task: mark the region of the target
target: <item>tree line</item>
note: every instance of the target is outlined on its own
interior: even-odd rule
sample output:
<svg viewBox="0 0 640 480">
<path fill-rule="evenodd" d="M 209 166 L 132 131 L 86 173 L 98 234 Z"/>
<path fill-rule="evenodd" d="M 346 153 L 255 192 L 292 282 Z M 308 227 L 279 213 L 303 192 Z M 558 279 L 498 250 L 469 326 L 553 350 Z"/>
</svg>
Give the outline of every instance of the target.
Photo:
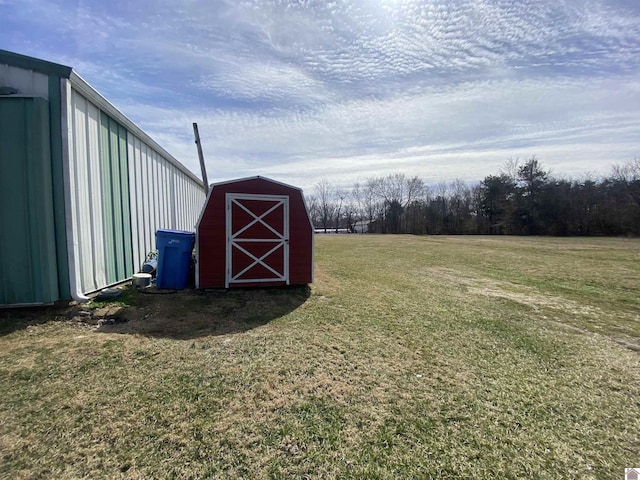
<svg viewBox="0 0 640 480">
<path fill-rule="evenodd" d="M 410 177 L 400 173 L 382 177 L 371 177 L 362 183 L 356 183 L 349 189 L 334 186 L 325 179 L 321 179 L 306 200 L 316 229 L 320 231 L 379 233 L 440 234 L 549 235 L 559 236 L 640 235 L 640 157 L 612 167 L 610 175 L 596 179 L 588 175 L 580 180 L 555 177 L 534 156 L 523 162 L 509 159 L 496 175 L 489 175 L 479 182 L 471 185 L 459 180 L 429 186 L 417 176 Z"/>
</svg>

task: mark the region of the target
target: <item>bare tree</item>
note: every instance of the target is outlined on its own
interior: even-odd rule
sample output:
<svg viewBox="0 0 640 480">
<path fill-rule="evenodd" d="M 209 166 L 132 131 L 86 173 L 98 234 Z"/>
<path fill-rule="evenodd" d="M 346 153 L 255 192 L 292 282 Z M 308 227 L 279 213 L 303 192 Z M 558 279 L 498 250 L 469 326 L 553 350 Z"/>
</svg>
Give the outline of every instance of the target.
<svg viewBox="0 0 640 480">
<path fill-rule="evenodd" d="M 471 201 L 471 191 L 461 179 L 455 179 L 450 185 L 449 203 L 448 207 L 453 221 L 453 230 L 457 233 L 463 232 L 464 230 L 466 220 L 470 217 Z"/>
<path fill-rule="evenodd" d="M 334 188 L 331 185 L 325 178 L 321 178 L 315 186 L 315 194 L 317 199 L 319 214 L 319 219 L 321 223 L 321 226 L 326 234 L 329 227 L 329 223 L 333 215 L 334 208 L 333 203 Z"/>
<path fill-rule="evenodd" d="M 387 204 L 394 202 L 398 203 L 404 208 L 413 200 L 421 196 L 425 188 L 423 181 L 416 176 L 408 178 L 403 174 L 394 174 L 383 178 L 377 179 L 375 183 L 375 193 Z"/>
<path fill-rule="evenodd" d="M 377 192 L 380 179 L 373 177 L 367 179 L 363 194 L 367 214 L 367 218 L 370 224 L 378 218 L 382 218 L 384 214 L 384 207 L 382 202 L 378 201 Z"/>
<path fill-rule="evenodd" d="M 317 197 L 313 194 L 305 194 L 305 200 L 309 214 L 310 214 L 313 225 L 318 224 L 319 215 L 319 211 Z"/>
<path fill-rule="evenodd" d="M 355 182 L 353 186 L 351 193 L 351 197 L 353 202 L 355 217 L 355 221 L 361 220 L 360 221 L 364 220 L 366 213 L 365 200 L 364 195 L 364 191 L 361 186 L 359 182 Z"/>
<path fill-rule="evenodd" d="M 500 171 L 501 174 L 506 176 L 506 177 L 515 181 L 518 179 L 518 174 L 520 167 L 520 160 L 517 158 L 509 157 L 505 162 L 501 168 Z"/>
<path fill-rule="evenodd" d="M 371 182 L 372 190 L 378 198 L 382 201 L 383 207 L 383 220 L 382 224 L 384 234 L 388 226 L 393 233 L 399 233 L 405 230 L 403 223 L 405 209 L 413 200 L 421 197 L 425 189 L 423 181 L 416 176 L 408 178 L 403 174 L 394 174 L 383 178 L 378 178 Z"/>
<path fill-rule="evenodd" d="M 427 188 L 422 180 L 419 177 L 415 176 L 414 177 L 408 178 L 406 182 L 407 190 L 407 197 L 404 205 L 405 207 L 415 200 L 421 199 L 425 194 L 427 192 Z"/>
<path fill-rule="evenodd" d="M 624 184 L 628 193 L 635 203 L 640 207 L 640 157 L 635 157 L 635 160 L 630 160 L 620 165 L 613 165 L 613 175 L 614 179 Z"/>
<path fill-rule="evenodd" d="M 344 189 L 338 188 L 334 190 L 334 196 L 336 200 L 335 215 L 335 232 L 338 233 L 339 227 L 340 217 L 344 202 L 347 197 L 347 193 Z"/>
</svg>

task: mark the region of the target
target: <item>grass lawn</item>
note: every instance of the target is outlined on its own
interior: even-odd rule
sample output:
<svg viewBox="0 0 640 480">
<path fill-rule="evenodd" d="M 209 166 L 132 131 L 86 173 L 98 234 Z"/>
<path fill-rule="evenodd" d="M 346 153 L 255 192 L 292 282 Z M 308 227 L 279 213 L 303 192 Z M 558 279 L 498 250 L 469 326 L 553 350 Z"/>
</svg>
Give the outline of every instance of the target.
<svg viewBox="0 0 640 480">
<path fill-rule="evenodd" d="M 640 466 L 640 240 L 478 237 L 344 236 L 316 237 L 315 283 L 310 287 L 153 295 L 130 290 L 117 302 L 39 311 L 0 311 L 0 478 L 354 478 L 466 478 L 499 479 L 624 478 L 624 468 Z"/>
</svg>

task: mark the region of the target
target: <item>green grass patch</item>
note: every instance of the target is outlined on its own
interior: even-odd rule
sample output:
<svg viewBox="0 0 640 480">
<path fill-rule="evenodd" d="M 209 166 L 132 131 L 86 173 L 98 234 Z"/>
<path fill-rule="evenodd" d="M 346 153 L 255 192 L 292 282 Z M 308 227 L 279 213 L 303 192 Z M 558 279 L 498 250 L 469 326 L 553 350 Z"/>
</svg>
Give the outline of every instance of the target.
<svg viewBox="0 0 640 480">
<path fill-rule="evenodd" d="M 319 236 L 316 240 L 315 284 L 310 288 L 258 289 L 211 292 L 186 291 L 168 295 L 151 295 L 128 289 L 120 300 L 76 308 L 0 312 L 0 410 L 0 478 L 426 478 L 622 478 L 624 469 L 638 464 L 640 417 L 640 241 L 624 239 L 557 239 L 535 238 L 375 236 Z"/>
</svg>

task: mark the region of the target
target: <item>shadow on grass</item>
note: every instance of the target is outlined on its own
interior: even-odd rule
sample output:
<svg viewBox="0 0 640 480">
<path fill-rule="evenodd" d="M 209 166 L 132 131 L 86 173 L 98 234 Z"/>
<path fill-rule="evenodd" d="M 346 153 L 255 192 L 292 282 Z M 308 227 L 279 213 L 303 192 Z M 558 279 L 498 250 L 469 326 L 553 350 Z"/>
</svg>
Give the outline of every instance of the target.
<svg viewBox="0 0 640 480">
<path fill-rule="evenodd" d="M 85 304 L 79 304 L 75 301 L 63 300 L 50 304 L 27 306 L 0 308 L 0 337 L 34 326 L 40 325 L 50 322 L 68 321 L 96 325 L 111 312 L 136 305 L 139 293 L 136 289 L 129 287 L 122 287 L 122 294 L 111 302 L 97 302 L 93 301 Z"/>
<path fill-rule="evenodd" d="M 309 286 L 292 286 L 218 291 L 187 290 L 167 293 L 159 291 L 145 293 L 131 289 L 127 305 L 120 305 L 116 303 L 109 314 L 110 305 L 106 302 L 100 307 L 107 312 L 105 316 L 107 321 L 98 327 L 97 332 L 127 334 L 138 334 L 151 337 L 179 339 L 188 339 L 245 332 L 288 314 L 304 304 L 310 295 L 311 291 Z"/>
<path fill-rule="evenodd" d="M 29 327 L 42 324 L 62 318 L 66 318 L 68 309 L 66 306 L 50 306 L 22 307 L 0 309 L 0 337 L 4 336 Z"/>
</svg>

